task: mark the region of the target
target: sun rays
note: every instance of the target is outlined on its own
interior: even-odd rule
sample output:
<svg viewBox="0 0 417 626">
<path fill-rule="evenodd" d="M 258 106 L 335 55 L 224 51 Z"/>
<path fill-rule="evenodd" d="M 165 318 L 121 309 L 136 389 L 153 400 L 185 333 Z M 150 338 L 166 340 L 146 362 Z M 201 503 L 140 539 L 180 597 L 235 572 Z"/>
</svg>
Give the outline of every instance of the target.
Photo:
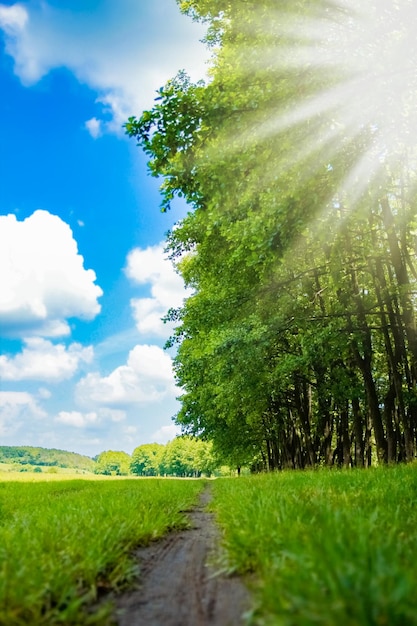
<svg viewBox="0 0 417 626">
<path fill-rule="evenodd" d="M 364 3 L 357 0 L 338 0 L 334 2 L 317 3 L 304 16 L 291 8 L 288 12 L 275 9 L 256 17 L 246 31 L 239 49 L 233 48 L 234 58 L 219 58 L 221 62 L 238 64 L 243 83 L 250 89 L 259 76 L 265 77 L 263 94 L 253 109 L 244 111 L 245 131 L 237 133 L 233 125 L 227 133 L 222 129 L 221 150 L 232 157 L 240 152 L 275 140 L 277 145 L 276 159 L 271 159 L 270 167 L 264 172 L 265 184 L 299 164 L 302 169 L 310 156 L 318 164 L 332 166 L 339 153 L 347 148 L 357 156 L 347 164 L 339 194 L 349 196 L 353 203 L 373 184 L 399 176 L 405 160 L 413 162 L 417 136 L 417 41 L 415 37 L 417 18 L 412 1 Z M 293 144 L 282 157 L 279 152 L 283 139 L 290 144 L 292 136 Z M 216 159 L 217 147 L 205 157 Z M 306 175 L 311 175 L 311 168 L 307 168 Z"/>
</svg>

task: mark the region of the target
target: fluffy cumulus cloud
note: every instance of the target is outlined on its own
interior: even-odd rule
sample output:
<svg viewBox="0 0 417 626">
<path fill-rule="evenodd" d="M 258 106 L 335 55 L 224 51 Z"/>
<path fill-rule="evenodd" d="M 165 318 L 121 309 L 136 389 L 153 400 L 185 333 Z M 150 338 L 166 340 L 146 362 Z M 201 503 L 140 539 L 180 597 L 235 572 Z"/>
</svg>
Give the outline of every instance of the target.
<svg viewBox="0 0 417 626">
<path fill-rule="evenodd" d="M 166 257 L 161 244 L 143 249 L 137 248 L 130 252 L 127 259 L 126 274 L 133 282 L 139 285 L 150 285 L 151 297 L 139 298 L 132 298 L 131 304 L 138 331 L 145 335 L 152 335 L 165 337 L 169 335 L 172 330 L 172 325 L 163 323 L 161 319 L 171 307 L 175 308 L 181 306 L 185 297 L 190 296 L 190 291 L 184 288 L 184 284 L 180 276 L 176 273 L 172 264 Z"/>
<path fill-rule="evenodd" d="M 110 130 L 120 129 L 121 124 L 129 115 L 136 114 L 151 103 L 155 91 L 180 69 L 186 69 L 194 79 L 201 78 L 205 71 L 206 49 L 199 41 L 203 34 L 203 28 L 181 14 L 174 0 L 104 0 L 100 2 L 71 3 L 64 0 L 59 6 L 33 0 L 28 2 L 0 6 L 0 26 L 6 34 L 6 51 L 14 58 L 15 72 L 23 83 L 29 85 L 36 82 L 54 68 L 65 67 L 71 70 L 78 79 L 98 92 L 98 99 L 103 109 L 111 113 Z M 101 126 L 96 118 L 88 121 L 87 128 L 95 138 L 101 133 Z"/>
<path fill-rule="evenodd" d="M 0 5 L 0 27 L 3 29 L 7 36 L 11 38 L 16 37 L 25 29 L 28 18 L 27 10 L 22 5 L 17 3 L 11 6 Z"/>
<path fill-rule="evenodd" d="M 154 345 L 137 345 L 130 351 L 126 365 L 119 366 L 108 375 L 103 377 L 97 372 L 90 373 L 78 382 L 76 389 L 76 397 L 78 402 L 87 406 L 95 405 L 121 409 L 141 405 L 147 405 L 159 402 L 167 398 L 172 398 L 177 395 L 172 368 L 171 358 L 160 348 Z"/>
<path fill-rule="evenodd" d="M 120 422 L 124 420 L 126 416 L 126 412 L 119 410 L 115 410 L 104 408 L 99 408 L 98 410 L 85 413 L 78 411 L 60 411 L 56 417 L 55 422 L 69 426 L 82 429 L 94 426 L 102 427 L 105 422 Z"/>
<path fill-rule="evenodd" d="M 8 391 L 0 391 L 0 436 L 4 437 L 12 435 L 20 429 L 25 424 L 30 424 L 35 420 L 43 419 L 47 417 L 46 412 L 39 406 L 35 397 L 31 394 L 26 392 Z"/>
<path fill-rule="evenodd" d="M 77 411 L 61 411 L 56 418 L 55 421 L 59 423 L 71 426 L 78 428 L 82 428 L 88 425 L 97 423 L 98 419 L 97 413 L 95 412 L 86 413 L 84 414 Z"/>
<path fill-rule="evenodd" d="M 0 354 L 0 378 L 5 381 L 15 381 L 32 380 L 56 382 L 72 378 L 81 363 L 90 363 L 93 357 L 93 347 L 83 347 L 77 343 L 72 343 L 68 348 L 63 344 L 53 344 L 48 340 L 33 337 L 25 340 L 25 346 L 20 354 L 10 357 Z"/>
<path fill-rule="evenodd" d="M 97 300 L 102 294 L 100 287 L 95 284 L 96 276 L 93 270 L 84 268 L 82 256 L 78 254 L 77 245 L 69 226 L 58 217 L 46 211 L 38 210 L 23 221 L 18 221 L 13 214 L 0 217 L 0 266 L 2 270 L 0 274 L 0 325 L 4 333 L 11 336 L 22 337 L 33 335 L 54 337 L 69 334 L 67 319 L 73 317 L 92 319 L 100 312 L 100 306 Z"/>
</svg>

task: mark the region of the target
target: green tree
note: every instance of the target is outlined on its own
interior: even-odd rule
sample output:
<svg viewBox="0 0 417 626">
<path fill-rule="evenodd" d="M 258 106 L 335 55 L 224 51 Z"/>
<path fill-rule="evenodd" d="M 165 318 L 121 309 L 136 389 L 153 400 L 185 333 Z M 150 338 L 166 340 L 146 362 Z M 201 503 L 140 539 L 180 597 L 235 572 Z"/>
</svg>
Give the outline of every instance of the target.
<svg viewBox="0 0 417 626">
<path fill-rule="evenodd" d="M 202 475 L 211 475 L 217 466 L 218 463 L 214 457 L 211 444 L 189 436 L 179 436 L 166 444 L 161 461 L 161 473 L 168 475 L 182 477 L 198 477 Z"/>
<path fill-rule="evenodd" d="M 126 452 L 109 450 L 103 452 L 98 455 L 96 464 L 95 473 L 107 475 L 129 475 L 131 457 Z"/>
<path fill-rule="evenodd" d="M 168 238 L 168 249 L 185 281 L 195 291 L 182 308 L 167 315 L 178 324 L 170 345 L 179 344 L 175 364 L 177 381 L 184 391 L 177 420 L 189 434 L 212 441 L 215 449 L 226 458 L 270 469 L 324 464 L 350 467 L 414 459 L 417 447 L 417 334 L 415 313 L 417 282 L 415 262 L 417 215 L 416 147 L 409 139 L 417 126 L 417 83 L 399 70 L 414 24 L 408 0 L 380 10 L 374 1 L 365 6 L 375 28 L 370 35 L 352 6 L 314 0 L 245 2 L 218 0 L 189 0 L 179 3 L 183 10 L 208 24 L 207 43 L 214 44 L 210 83 L 193 85 L 182 72 L 159 91 L 155 108 L 127 121 L 126 130 L 148 154 L 151 174 L 162 177 L 162 206 L 165 211 L 176 194 L 185 197 L 192 209 Z M 186 441 L 167 447 L 167 465 L 180 475 L 189 472 Z M 346 98 L 356 84 L 364 89 L 360 108 Z"/>
<path fill-rule="evenodd" d="M 130 466 L 131 473 L 141 476 L 155 476 L 160 475 L 162 458 L 164 450 L 164 446 L 156 443 L 152 443 L 150 444 L 144 444 L 138 447 L 133 451 Z"/>
</svg>

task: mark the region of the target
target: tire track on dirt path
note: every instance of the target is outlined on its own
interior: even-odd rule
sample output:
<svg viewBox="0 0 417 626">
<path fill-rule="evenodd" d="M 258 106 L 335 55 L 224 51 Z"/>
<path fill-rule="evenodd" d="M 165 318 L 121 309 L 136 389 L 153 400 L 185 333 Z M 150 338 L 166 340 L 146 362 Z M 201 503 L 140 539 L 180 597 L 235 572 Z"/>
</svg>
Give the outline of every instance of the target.
<svg viewBox="0 0 417 626">
<path fill-rule="evenodd" d="M 191 529 L 171 534 L 165 538 L 147 547 L 139 549 L 134 553 L 140 564 L 140 578 L 138 587 L 116 598 L 115 623 L 119 626 L 209 626 L 241 626 L 244 622 L 242 615 L 250 606 L 250 599 L 248 591 L 239 578 L 217 575 L 215 570 L 208 564 L 214 552 L 219 549 L 219 533 L 212 514 L 204 510 L 211 497 L 210 489 L 206 487 L 196 508 L 189 512 Z"/>
</svg>

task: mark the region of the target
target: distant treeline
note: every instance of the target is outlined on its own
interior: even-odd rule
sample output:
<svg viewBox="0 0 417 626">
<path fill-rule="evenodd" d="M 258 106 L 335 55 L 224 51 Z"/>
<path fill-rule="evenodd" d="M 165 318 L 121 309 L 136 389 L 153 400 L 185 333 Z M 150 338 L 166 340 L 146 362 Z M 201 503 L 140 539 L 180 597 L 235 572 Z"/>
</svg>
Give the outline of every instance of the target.
<svg viewBox="0 0 417 626">
<path fill-rule="evenodd" d="M 164 445 L 156 443 L 144 444 L 137 447 L 133 452 L 131 456 L 124 452 L 108 451 L 101 453 L 97 458 L 96 473 L 100 474 L 154 476 L 198 477 L 202 475 L 208 476 L 221 473 L 220 461 L 215 457 L 211 443 L 187 436 L 180 436 Z"/>
<path fill-rule="evenodd" d="M 77 453 L 54 449 L 48 449 L 40 447 L 22 446 L 0 446 L 0 462 L 5 463 L 16 463 L 22 465 L 54 467 L 79 469 L 94 472 L 96 464 L 92 458 Z"/>
<path fill-rule="evenodd" d="M 211 444 L 188 436 L 182 436 L 176 438 L 164 445 L 156 443 L 144 444 L 136 448 L 131 455 L 121 451 L 107 450 L 92 458 L 75 453 L 61 450 L 27 446 L 0 446 L 0 463 L 12 463 L 20 466 L 35 467 L 37 472 L 41 468 L 64 468 L 87 471 L 104 475 L 172 476 L 185 477 L 218 474 L 220 470 L 220 461 L 214 456 Z"/>
</svg>

